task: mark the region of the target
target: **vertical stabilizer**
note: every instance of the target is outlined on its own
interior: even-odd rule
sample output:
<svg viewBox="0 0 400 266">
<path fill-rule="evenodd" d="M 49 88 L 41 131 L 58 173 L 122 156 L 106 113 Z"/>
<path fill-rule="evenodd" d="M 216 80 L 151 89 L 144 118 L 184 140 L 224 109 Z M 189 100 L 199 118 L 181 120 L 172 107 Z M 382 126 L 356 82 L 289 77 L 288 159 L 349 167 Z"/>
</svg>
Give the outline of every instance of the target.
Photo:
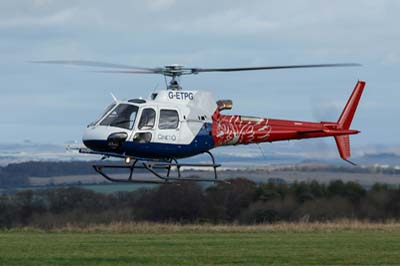
<svg viewBox="0 0 400 266">
<path fill-rule="evenodd" d="M 353 119 L 362 94 L 365 86 L 365 82 L 363 81 L 358 81 L 354 89 L 352 94 L 349 99 L 344 109 L 343 110 L 337 123 L 340 129 L 349 129 Z"/>
<path fill-rule="evenodd" d="M 358 81 L 351 95 L 338 120 L 337 125 L 337 130 L 349 130 L 353 119 L 360 100 L 362 94 L 366 83 L 363 81 Z M 349 163 L 354 164 L 347 159 L 351 156 L 350 143 L 350 135 L 337 135 L 334 136 L 337 147 L 341 158 Z"/>
</svg>

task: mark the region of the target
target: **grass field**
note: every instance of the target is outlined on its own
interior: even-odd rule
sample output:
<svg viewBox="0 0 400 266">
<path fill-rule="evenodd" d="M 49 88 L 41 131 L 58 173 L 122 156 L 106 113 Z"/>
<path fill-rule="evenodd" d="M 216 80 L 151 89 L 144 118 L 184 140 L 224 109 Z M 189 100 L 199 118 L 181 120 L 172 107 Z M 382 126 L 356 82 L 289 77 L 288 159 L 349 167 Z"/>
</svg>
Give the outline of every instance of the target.
<svg viewBox="0 0 400 266">
<path fill-rule="evenodd" d="M 176 225 L 138 224 L 100 226 L 81 229 L 72 227 L 47 232 L 33 229 L 22 229 L 0 232 L 0 265 L 150 265 L 400 265 L 400 224 L 354 224 L 344 223 L 342 224 L 281 224 L 270 226 L 182 226 Z"/>
</svg>

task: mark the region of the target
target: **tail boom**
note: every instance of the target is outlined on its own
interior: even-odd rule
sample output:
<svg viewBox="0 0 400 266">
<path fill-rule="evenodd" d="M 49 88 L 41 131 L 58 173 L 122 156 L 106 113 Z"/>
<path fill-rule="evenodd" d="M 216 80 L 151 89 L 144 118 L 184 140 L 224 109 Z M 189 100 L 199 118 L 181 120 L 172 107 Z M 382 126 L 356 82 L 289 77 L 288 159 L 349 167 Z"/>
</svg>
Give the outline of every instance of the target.
<svg viewBox="0 0 400 266">
<path fill-rule="evenodd" d="M 310 122 L 274 119 L 248 117 L 236 115 L 222 115 L 218 110 L 213 114 L 212 134 L 215 146 L 245 144 L 265 142 L 270 142 L 297 139 L 328 137 L 334 137 L 341 158 L 347 160 L 350 156 L 350 142 L 349 135 L 357 134 L 361 131 L 349 129 L 353 119 L 365 86 L 365 81 L 358 81 L 337 122 Z"/>
</svg>

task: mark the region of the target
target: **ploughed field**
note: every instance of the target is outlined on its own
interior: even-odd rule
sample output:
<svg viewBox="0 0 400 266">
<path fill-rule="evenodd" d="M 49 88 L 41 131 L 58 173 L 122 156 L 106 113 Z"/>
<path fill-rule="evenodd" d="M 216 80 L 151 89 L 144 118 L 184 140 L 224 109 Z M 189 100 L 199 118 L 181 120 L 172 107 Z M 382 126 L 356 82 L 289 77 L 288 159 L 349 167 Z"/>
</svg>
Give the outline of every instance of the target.
<svg viewBox="0 0 400 266">
<path fill-rule="evenodd" d="M 395 223 L 385 224 L 374 224 L 354 222 L 341 222 L 324 224 L 285 224 L 252 226 L 172 225 L 148 224 L 117 224 L 105 226 L 92 226 L 84 229 L 71 227 L 56 230 L 44 231 L 33 229 L 19 229 L 7 231 L 0 231 L 0 265 L 108 265 L 275 265 L 400 265 L 400 224 Z"/>
</svg>

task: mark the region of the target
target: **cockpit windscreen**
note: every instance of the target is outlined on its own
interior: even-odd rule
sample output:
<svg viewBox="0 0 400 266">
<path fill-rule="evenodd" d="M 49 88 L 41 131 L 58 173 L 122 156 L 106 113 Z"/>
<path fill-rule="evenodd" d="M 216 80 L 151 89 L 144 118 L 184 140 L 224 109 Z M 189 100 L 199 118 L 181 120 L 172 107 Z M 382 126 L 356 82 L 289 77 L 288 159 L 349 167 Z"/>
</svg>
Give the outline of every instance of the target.
<svg viewBox="0 0 400 266">
<path fill-rule="evenodd" d="M 107 114 L 109 114 L 107 113 L 117 105 L 114 103 L 113 103 L 109 105 L 101 115 L 101 116 L 98 117 L 98 119 L 88 125 L 89 126 L 94 126 Z"/>
<path fill-rule="evenodd" d="M 119 104 L 100 124 L 100 125 L 118 127 L 126 129 L 131 129 L 133 128 L 137 113 L 138 109 L 136 106 L 127 104 Z"/>
</svg>

